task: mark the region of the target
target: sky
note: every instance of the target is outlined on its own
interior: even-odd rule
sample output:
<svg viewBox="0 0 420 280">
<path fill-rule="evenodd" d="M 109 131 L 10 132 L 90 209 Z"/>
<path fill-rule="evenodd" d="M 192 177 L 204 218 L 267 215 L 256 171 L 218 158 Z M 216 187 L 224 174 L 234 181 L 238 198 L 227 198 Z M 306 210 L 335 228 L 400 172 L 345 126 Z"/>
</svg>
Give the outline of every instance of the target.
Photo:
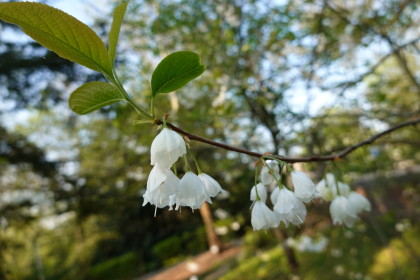
<svg viewBox="0 0 420 280">
<path fill-rule="evenodd" d="M 104 14 L 108 14 L 111 8 L 110 0 L 49 0 L 48 3 L 49 5 L 59 9 L 75 17 L 87 25 L 91 25 L 95 16 L 100 16 Z M 34 2 L 40 2 L 39 0 L 35 0 Z"/>
<path fill-rule="evenodd" d="M 101 17 L 104 15 L 109 15 L 111 11 L 113 0 L 50 0 L 46 3 L 61 10 L 75 17 L 89 26 L 93 24 L 95 18 Z M 310 101 L 309 113 L 312 115 L 316 115 L 322 108 L 329 107 L 338 102 L 334 94 L 318 88 L 314 88 L 308 89 L 302 81 L 302 84 L 296 84 L 295 86 L 288 96 L 288 100 L 292 107 L 298 111 L 300 109 L 304 110 L 308 101 Z M 383 52 L 384 46 L 380 44 L 376 45 L 372 45 L 368 48 L 360 51 L 360 52 L 357 56 L 359 59 L 361 65 L 370 58 L 377 58 L 376 52 L 379 50 Z M 6 126 L 10 128 L 16 126 L 16 124 L 23 123 L 31 116 L 31 111 L 23 110 L 16 113 L 16 116 L 8 116 L 9 120 L 5 122 Z M 23 35 L 17 40 L 29 40 L 29 36 Z M 351 92 L 355 95 L 358 95 L 362 89 L 356 89 Z M 330 75 L 325 76 L 334 82 L 335 77 Z M 336 73 L 340 67 L 338 64 Z M 40 0 L 35 0 L 35 2 L 40 2 Z M 341 72 L 338 76 L 342 76 Z M 2 106 L 8 106 L 3 104 Z"/>
</svg>

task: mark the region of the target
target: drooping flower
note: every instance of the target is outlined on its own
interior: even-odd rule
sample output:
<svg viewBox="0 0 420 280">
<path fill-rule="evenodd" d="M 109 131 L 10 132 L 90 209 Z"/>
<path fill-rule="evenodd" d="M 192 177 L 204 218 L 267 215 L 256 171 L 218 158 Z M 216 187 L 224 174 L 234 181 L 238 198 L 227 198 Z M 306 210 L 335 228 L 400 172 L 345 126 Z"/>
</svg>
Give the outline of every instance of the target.
<svg viewBox="0 0 420 280">
<path fill-rule="evenodd" d="M 259 183 L 251 189 L 250 196 L 250 200 L 253 201 L 257 200 L 257 191 L 258 193 L 259 199 L 265 203 L 265 202 L 267 198 L 267 192 L 266 187 L 261 183 Z"/>
<path fill-rule="evenodd" d="M 178 210 L 180 206 L 187 206 L 194 210 L 200 208 L 205 201 L 211 202 L 209 194 L 208 194 L 205 186 L 200 178 L 196 175 L 190 171 L 187 171 L 183 177 L 180 182 L 179 187 L 176 193 L 176 210 Z"/>
<path fill-rule="evenodd" d="M 295 225 L 298 225 L 304 222 L 307 213 L 306 208 L 302 201 L 291 191 L 284 186 L 279 192 L 276 202 L 274 206 L 274 210 L 279 216 L 279 220 L 284 222 L 287 226 L 289 222 Z"/>
<path fill-rule="evenodd" d="M 317 197 L 319 197 L 326 201 L 330 201 L 332 200 L 339 195 L 346 196 L 350 193 L 350 187 L 346 184 L 342 182 L 338 181 L 334 175 L 330 173 L 328 173 L 327 175 L 326 173 L 326 178 L 321 180 L 316 186 L 317 193 Z M 338 192 L 337 190 L 338 187 Z"/>
<path fill-rule="evenodd" d="M 302 172 L 298 171 L 292 171 L 291 173 L 291 177 L 294 187 L 294 192 L 297 197 L 303 201 L 307 203 L 311 201 L 315 196 L 317 192 L 316 189 L 315 185 L 308 175 Z"/>
<path fill-rule="evenodd" d="M 346 196 L 348 196 L 351 191 L 350 187 L 348 184 L 338 181 L 337 184 L 337 186 L 334 185 L 331 187 L 333 196 L 335 197 L 339 195 Z"/>
<path fill-rule="evenodd" d="M 170 168 L 178 159 L 180 157 L 186 154 L 186 147 L 185 142 L 182 136 L 175 132 L 165 127 L 155 138 L 152 143 L 151 150 L 151 165 L 159 164 L 163 168 Z"/>
<path fill-rule="evenodd" d="M 279 222 L 276 216 L 273 211 L 269 209 L 267 205 L 262 201 L 258 200 L 253 203 L 253 206 L 251 214 L 251 223 L 252 225 L 254 230 L 266 229 L 268 228 L 277 227 L 279 223 Z"/>
<path fill-rule="evenodd" d="M 354 223 L 358 218 L 355 209 L 351 204 L 348 198 L 340 195 L 340 196 L 335 197 L 330 206 L 330 212 L 333 222 L 333 224 L 340 224 L 338 225 L 344 224 L 349 227 L 352 227 Z"/>
<path fill-rule="evenodd" d="M 159 165 L 155 165 L 149 175 L 147 183 L 147 188 L 145 193 L 143 196 L 144 200 L 143 205 L 144 206 L 148 203 L 154 205 L 158 208 L 162 208 L 168 206 L 172 208 L 174 204 L 174 200 L 176 191 L 179 185 L 180 181 L 173 173 L 170 169 L 162 169 Z"/>
<path fill-rule="evenodd" d="M 302 224 L 305 220 L 306 219 L 307 211 L 305 206 L 303 202 L 298 199 L 295 204 L 295 208 L 291 211 L 285 215 L 285 221 L 288 222 L 292 223 L 294 225 L 298 225 Z"/>
<path fill-rule="evenodd" d="M 278 195 L 280 191 L 280 188 L 279 187 L 275 187 L 275 188 L 272 192 L 270 196 L 270 199 L 273 205 L 275 205 L 277 201 Z"/>
<path fill-rule="evenodd" d="M 154 190 L 167 179 L 169 171 L 171 170 L 167 169 L 161 168 L 161 166 L 157 164 L 152 169 L 149 175 L 147 182 L 147 190 L 150 192 Z"/>
<path fill-rule="evenodd" d="M 223 191 L 222 187 L 220 185 L 215 179 L 208 175 L 204 173 L 200 173 L 198 176 L 203 183 L 207 191 L 207 192 L 210 196 L 211 197 L 215 197 L 218 193 Z"/>
<path fill-rule="evenodd" d="M 277 180 L 281 179 L 280 178 L 280 171 L 278 163 L 275 161 L 268 161 L 265 163 L 267 164 L 262 167 L 260 175 L 261 180 L 262 184 L 266 185 L 266 186 L 274 184 L 277 184 Z"/>
<path fill-rule="evenodd" d="M 365 197 L 356 192 L 350 192 L 350 193 L 348 196 L 349 203 L 350 203 L 356 213 L 359 213 L 363 211 L 370 211 L 371 209 L 371 205 L 368 199 Z"/>
<path fill-rule="evenodd" d="M 328 187 L 325 179 L 323 179 L 317 183 L 316 187 L 317 193 L 317 197 L 321 198 L 326 201 L 330 201 L 333 199 L 333 195 L 330 187 Z"/>
</svg>

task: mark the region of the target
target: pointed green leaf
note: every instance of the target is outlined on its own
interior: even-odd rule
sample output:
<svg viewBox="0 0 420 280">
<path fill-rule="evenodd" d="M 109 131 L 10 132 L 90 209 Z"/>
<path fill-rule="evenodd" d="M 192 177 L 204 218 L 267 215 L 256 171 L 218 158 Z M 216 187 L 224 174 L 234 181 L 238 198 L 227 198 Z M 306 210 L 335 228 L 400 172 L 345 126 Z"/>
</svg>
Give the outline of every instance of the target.
<svg viewBox="0 0 420 280">
<path fill-rule="evenodd" d="M 96 71 L 111 74 L 112 68 L 106 47 L 96 33 L 87 26 L 75 18 L 62 11 L 44 4 L 28 2 L 11 2 L 9 3 L 0 3 L 0 19 L 10 23 L 18 25 L 28 35 L 45 47 L 55 52 L 62 57 L 78 63 Z"/>
<path fill-rule="evenodd" d="M 118 39 L 120 31 L 120 28 L 125 14 L 128 3 L 123 3 L 121 4 L 115 8 L 113 16 L 113 20 L 111 28 L 109 35 L 109 42 L 108 51 L 111 62 L 113 63 L 115 59 L 116 55 L 116 51 Z"/>
<path fill-rule="evenodd" d="M 152 95 L 154 96 L 160 93 L 167 93 L 178 89 L 182 87 L 190 81 L 199 76 L 204 72 L 205 66 L 201 64 L 199 55 L 193 52 L 187 51 L 180 51 L 171 54 L 164 58 L 158 65 L 152 75 L 151 83 L 152 87 Z"/>
<path fill-rule="evenodd" d="M 118 90 L 114 85 L 108 83 L 95 81 L 97 82 L 91 82 L 84 84 L 73 92 L 70 97 L 69 102 L 70 108 L 76 113 L 81 115 L 86 114 L 99 109 L 106 106 L 120 101 L 125 100 L 121 95 Z"/>
</svg>

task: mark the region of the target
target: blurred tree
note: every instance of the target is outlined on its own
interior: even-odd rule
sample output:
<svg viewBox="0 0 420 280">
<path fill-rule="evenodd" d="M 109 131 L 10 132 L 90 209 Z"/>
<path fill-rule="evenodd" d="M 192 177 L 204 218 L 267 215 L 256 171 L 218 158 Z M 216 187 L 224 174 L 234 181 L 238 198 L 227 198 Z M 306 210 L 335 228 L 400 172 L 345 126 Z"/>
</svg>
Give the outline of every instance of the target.
<svg viewBox="0 0 420 280">
<path fill-rule="evenodd" d="M 159 59 L 173 51 L 186 49 L 199 53 L 207 69 L 204 75 L 178 92 L 158 96 L 158 117 L 170 112 L 170 122 L 179 123 L 183 129 L 216 140 L 258 151 L 294 155 L 328 154 L 362 140 L 382 127 L 419 116 L 418 48 L 419 34 L 416 1 L 269 1 L 265 0 L 169 1 L 152 1 L 132 0 L 123 27 L 119 52 L 119 71 L 127 88 L 140 103 L 148 104 L 150 92 L 149 80 L 153 69 Z M 67 89 L 80 82 L 99 79 L 96 74 L 65 61 L 33 43 L 2 39 L 0 49 L 1 101 L 13 101 L 12 109 L 32 107 L 45 110 L 21 129 L 23 136 L 1 129 L 0 159 L 2 180 L 9 175 L 17 180 L 0 184 L 3 190 L 29 189 L 29 183 L 49 178 L 48 184 L 40 184 L 51 197 L 48 215 L 70 213 L 64 222 L 49 229 L 39 225 L 46 215 L 27 211 L 40 202 L 27 200 L 15 205 L 9 203 L 0 205 L 1 213 L 7 220 L 0 233 L 2 252 L 9 260 L 0 262 L 0 276 L 7 279 L 103 279 L 110 276 L 116 264 L 129 267 L 127 274 L 144 273 L 203 250 L 202 240 L 205 235 L 199 216 L 188 211 L 174 212 L 159 209 L 155 218 L 153 206 L 140 207 L 141 197 L 150 168 L 149 147 L 156 132 L 155 127 L 130 125 L 138 117 L 124 104 L 108 107 L 90 116 L 77 117 L 68 114 L 61 103 L 67 97 Z M 239 237 L 249 229 L 249 190 L 253 182 L 253 159 L 195 142 L 190 143 L 203 171 L 215 177 L 231 195 L 225 200 L 215 200 L 211 209 L 226 210 L 229 220 L 240 221 L 243 230 L 231 235 L 230 240 Z M 409 128 L 385 138 L 379 144 L 354 152 L 347 161 L 338 162 L 348 182 L 355 175 L 418 164 L 418 128 Z M 309 218 L 305 227 L 283 231 L 292 237 L 302 231 L 314 229 L 318 224 Z M 321 177 L 327 167 L 323 164 L 312 164 L 308 167 Z M 56 146 L 64 146 L 67 153 L 59 152 L 55 160 L 47 160 L 47 155 L 59 150 Z M 38 140 L 43 135 L 51 135 L 48 141 L 31 142 L 26 135 Z M 106 30 L 107 19 L 98 19 L 98 30 Z M 19 175 L 23 173 L 38 174 L 35 181 Z M 294 252 L 289 249 L 289 266 L 294 267 Z M 314 218 L 326 222 L 325 215 Z M 10 172 L 18 165 L 18 172 Z M 14 266 L 17 259 L 23 261 Z M 59 129 L 54 135 L 52 128 Z"/>
</svg>

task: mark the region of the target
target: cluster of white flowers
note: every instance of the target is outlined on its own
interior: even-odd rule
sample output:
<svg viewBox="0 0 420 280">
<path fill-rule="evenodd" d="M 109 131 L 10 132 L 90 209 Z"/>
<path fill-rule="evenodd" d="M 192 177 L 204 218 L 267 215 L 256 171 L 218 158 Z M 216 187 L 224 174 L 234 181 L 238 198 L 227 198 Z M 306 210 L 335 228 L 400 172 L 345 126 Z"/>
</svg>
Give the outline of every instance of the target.
<svg viewBox="0 0 420 280">
<path fill-rule="evenodd" d="M 310 178 L 303 172 L 295 171 L 291 171 L 291 177 L 294 188 L 293 192 L 280 183 L 280 167 L 276 161 L 267 161 L 261 170 L 260 176 L 261 182 L 257 184 L 251 189 L 250 200 L 253 201 L 251 216 L 251 223 L 254 230 L 264 229 L 278 226 L 282 221 L 287 225 L 290 223 L 297 225 L 301 224 L 305 220 L 307 212 L 304 203 L 309 203 L 316 195 L 316 189 L 314 184 Z M 272 189 L 270 199 L 274 207 L 272 211 L 266 204 L 267 194 L 267 188 Z"/>
<path fill-rule="evenodd" d="M 211 203 L 211 197 L 216 196 L 219 192 L 223 191 L 218 182 L 208 175 L 204 173 L 197 175 L 188 170 L 180 180 L 170 169 L 179 158 L 185 155 L 187 151 L 185 142 L 182 136 L 175 132 L 167 128 L 163 128 L 163 130 L 157 135 L 152 144 L 151 149 L 151 164 L 154 166 L 149 175 L 147 182 L 147 189 L 143 196 L 144 200 L 143 207 L 148 203 L 155 205 L 156 209 L 168 206 L 172 210 L 174 205 L 176 210 L 181 206 L 187 206 L 194 210 L 200 208 L 205 201 Z"/>
<path fill-rule="evenodd" d="M 330 212 L 334 224 L 344 224 L 349 227 L 353 225 L 362 211 L 370 211 L 371 207 L 370 202 L 363 196 L 350 190 L 348 185 L 339 181 L 331 174 L 327 174 L 325 179 L 321 180 L 316 186 L 305 172 L 291 171 L 290 175 L 293 186 L 293 191 L 289 190 L 282 182 L 281 177 L 282 168 L 277 161 L 272 160 L 266 161 L 262 160 L 263 164 L 260 174 L 260 182 L 251 188 L 250 199 L 252 203 L 251 223 L 255 231 L 279 226 L 282 221 L 286 226 L 289 224 L 298 225 L 303 223 L 307 214 L 305 203 L 309 203 L 315 198 L 321 198 L 326 201 L 331 201 Z M 183 137 L 177 133 L 165 127 L 155 138 L 151 147 L 151 164 L 154 165 L 147 180 L 147 189 L 143 196 L 144 200 L 143 206 L 149 203 L 157 208 L 163 208 L 168 206 L 171 211 L 174 206 L 177 211 L 180 206 L 187 206 L 193 210 L 200 208 L 205 201 L 211 203 L 211 198 L 223 191 L 219 183 L 207 174 L 201 172 L 197 165 L 198 175 L 188 170 L 180 180 L 170 169 L 179 158 L 186 155 L 187 149 Z M 270 199 L 273 206 L 273 211 L 266 204 L 268 194 L 267 189 L 271 190 Z"/>
<path fill-rule="evenodd" d="M 371 211 L 371 205 L 368 199 L 356 192 L 350 190 L 348 185 L 337 180 L 333 174 L 327 174 L 325 179 L 321 180 L 316 187 L 319 197 L 326 201 L 332 201 L 330 205 L 330 213 L 334 224 L 338 224 L 340 225 L 344 224 L 349 227 L 353 226 L 354 222 L 358 220 L 358 216 L 362 211 Z"/>
<path fill-rule="evenodd" d="M 307 211 L 304 203 L 309 203 L 315 198 L 321 198 L 327 201 L 332 201 L 330 207 L 330 211 L 332 218 L 334 224 L 344 224 L 350 228 L 358 219 L 358 215 L 363 211 L 370 211 L 371 207 L 370 202 L 363 196 L 350 190 L 350 188 L 347 184 L 337 181 L 333 174 L 329 174 L 315 186 L 309 176 L 302 172 L 296 171 L 290 172 L 291 181 L 293 185 L 293 192 L 281 183 L 281 169 L 279 165 L 276 161 L 267 161 L 262 168 L 260 174 L 260 178 L 261 182 L 257 184 L 251 189 L 250 200 L 253 201 L 251 216 L 251 223 L 254 230 L 266 229 L 279 226 L 280 222 L 284 222 L 286 226 L 290 223 L 296 225 L 303 223 L 307 215 Z M 273 206 L 273 211 L 266 204 L 268 194 L 267 189 L 271 189 L 270 199 Z"/>
</svg>

